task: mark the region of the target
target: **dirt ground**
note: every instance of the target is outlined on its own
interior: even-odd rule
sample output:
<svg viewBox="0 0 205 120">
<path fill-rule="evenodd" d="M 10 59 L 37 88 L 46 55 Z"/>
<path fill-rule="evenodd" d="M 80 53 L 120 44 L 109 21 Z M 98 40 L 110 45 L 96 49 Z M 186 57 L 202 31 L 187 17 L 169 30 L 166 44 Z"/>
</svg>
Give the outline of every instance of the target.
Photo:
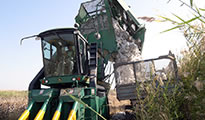
<svg viewBox="0 0 205 120">
<path fill-rule="evenodd" d="M 126 105 L 130 105 L 130 101 L 128 100 L 119 101 L 116 96 L 116 92 L 113 90 L 114 91 L 110 91 L 108 95 L 109 103 L 110 110 L 110 114 L 114 114 L 120 112 L 124 112 L 125 111 L 125 107 Z"/>
<path fill-rule="evenodd" d="M 130 105 L 130 101 L 128 100 L 119 101 L 116 96 L 116 91 L 112 90 L 114 91 L 110 91 L 108 95 L 109 102 L 110 112 L 110 116 L 111 120 L 136 120 L 135 114 L 132 110 L 126 109 L 124 108 L 128 105 Z"/>
<path fill-rule="evenodd" d="M 26 109 L 27 105 L 27 97 L 5 97 L 7 98 L 3 97 L 0 97 L 0 120 L 16 120 L 23 112 Z"/>
</svg>

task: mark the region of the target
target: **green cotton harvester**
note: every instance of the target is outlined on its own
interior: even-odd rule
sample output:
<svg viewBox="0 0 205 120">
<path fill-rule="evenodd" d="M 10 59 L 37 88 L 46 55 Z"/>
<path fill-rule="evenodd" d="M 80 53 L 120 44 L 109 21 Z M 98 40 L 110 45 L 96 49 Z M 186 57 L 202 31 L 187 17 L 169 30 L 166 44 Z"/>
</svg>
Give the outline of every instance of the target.
<svg viewBox="0 0 205 120">
<path fill-rule="evenodd" d="M 93 0 L 81 4 L 78 14 L 75 19 L 76 21 L 75 28 L 65 28 L 48 30 L 35 36 L 41 40 L 42 53 L 43 57 L 43 67 L 31 82 L 29 86 L 29 100 L 28 107 L 20 117 L 19 120 L 60 120 L 94 120 L 109 119 L 109 108 L 107 95 L 110 88 L 110 84 L 106 79 L 111 76 L 105 72 L 107 66 L 109 61 L 116 61 L 119 48 L 116 39 L 115 25 L 117 24 L 129 37 L 128 39 L 133 41 L 138 47 L 141 52 L 144 40 L 145 28 L 139 24 L 127 5 L 121 0 Z M 42 88 L 42 86 L 46 86 L 49 88 Z"/>
</svg>

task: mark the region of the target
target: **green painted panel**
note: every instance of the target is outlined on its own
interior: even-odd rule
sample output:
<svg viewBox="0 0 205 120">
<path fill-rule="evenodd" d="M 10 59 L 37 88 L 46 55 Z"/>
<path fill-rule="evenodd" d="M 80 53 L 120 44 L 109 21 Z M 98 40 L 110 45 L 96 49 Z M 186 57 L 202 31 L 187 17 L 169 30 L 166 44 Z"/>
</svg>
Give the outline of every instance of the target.
<svg viewBox="0 0 205 120">
<path fill-rule="evenodd" d="M 109 104 L 107 102 L 107 97 L 106 96 L 104 97 L 100 97 L 98 101 L 99 103 L 99 113 L 103 116 L 108 119 L 109 117 Z M 99 117 L 100 120 L 101 120 L 103 119 Z"/>
<path fill-rule="evenodd" d="M 86 76 L 78 75 L 68 75 L 70 76 L 65 76 L 51 77 L 46 78 L 41 80 L 41 82 L 43 85 L 47 85 L 62 84 L 69 83 L 82 82 L 86 82 L 85 79 L 86 81 Z M 77 80 L 78 79 L 80 80 Z"/>
<path fill-rule="evenodd" d="M 95 34 L 94 32 L 89 34 L 90 35 L 85 35 L 89 43 L 93 42 L 97 42 L 100 49 L 101 46 L 100 46 L 102 43 L 102 48 L 109 51 L 111 53 L 117 51 L 117 45 L 116 43 L 115 34 L 113 30 L 109 29 L 110 30 L 102 30 L 99 32 L 101 36 L 101 39 L 98 40 L 96 39 L 94 34 Z"/>
<path fill-rule="evenodd" d="M 61 89 L 60 96 L 59 98 L 64 102 L 73 102 L 75 101 L 71 98 L 70 98 L 68 94 L 72 94 L 73 96 L 77 98 L 81 98 L 85 95 L 84 90 L 83 88 L 68 88 L 66 89 Z"/>
<path fill-rule="evenodd" d="M 44 102 L 46 99 L 51 98 L 57 97 L 59 94 L 59 90 L 57 89 L 42 89 L 40 90 L 33 90 L 29 91 L 29 100 L 34 100 L 36 102 Z"/>
<path fill-rule="evenodd" d="M 97 108 L 98 104 L 97 106 L 98 103 L 96 97 L 92 96 L 84 98 L 83 97 L 83 101 L 91 107 L 97 112 L 99 112 Z M 95 114 L 97 113 L 95 113 L 88 108 L 85 108 L 85 120 L 97 120 L 98 116 Z"/>
</svg>

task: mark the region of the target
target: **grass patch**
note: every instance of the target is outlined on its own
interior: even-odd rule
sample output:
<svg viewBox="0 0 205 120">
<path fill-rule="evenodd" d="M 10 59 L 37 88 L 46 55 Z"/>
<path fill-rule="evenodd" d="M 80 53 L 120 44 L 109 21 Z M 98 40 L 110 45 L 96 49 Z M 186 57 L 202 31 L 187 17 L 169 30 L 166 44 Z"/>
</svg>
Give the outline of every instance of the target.
<svg viewBox="0 0 205 120">
<path fill-rule="evenodd" d="M 21 91 L 7 90 L 0 90 L 0 97 L 7 97 L 5 98 L 12 97 L 27 97 L 28 95 L 28 91 Z"/>
</svg>

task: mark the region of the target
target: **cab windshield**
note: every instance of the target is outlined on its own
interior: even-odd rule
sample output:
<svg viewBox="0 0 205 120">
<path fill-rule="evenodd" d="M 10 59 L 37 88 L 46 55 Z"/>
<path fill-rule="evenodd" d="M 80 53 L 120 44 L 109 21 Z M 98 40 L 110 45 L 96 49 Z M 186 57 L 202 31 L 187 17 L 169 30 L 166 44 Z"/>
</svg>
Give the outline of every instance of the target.
<svg viewBox="0 0 205 120">
<path fill-rule="evenodd" d="M 77 73 L 76 68 L 76 51 L 74 39 L 74 35 L 71 33 L 67 33 L 63 32 L 65 33 L 54 33 L 46 34 L 42 39 L 43 60 L 44 61 L 45 75 L 47 77 L 54 76 L 58 76 L 69 75 Z"/>
</svg>

